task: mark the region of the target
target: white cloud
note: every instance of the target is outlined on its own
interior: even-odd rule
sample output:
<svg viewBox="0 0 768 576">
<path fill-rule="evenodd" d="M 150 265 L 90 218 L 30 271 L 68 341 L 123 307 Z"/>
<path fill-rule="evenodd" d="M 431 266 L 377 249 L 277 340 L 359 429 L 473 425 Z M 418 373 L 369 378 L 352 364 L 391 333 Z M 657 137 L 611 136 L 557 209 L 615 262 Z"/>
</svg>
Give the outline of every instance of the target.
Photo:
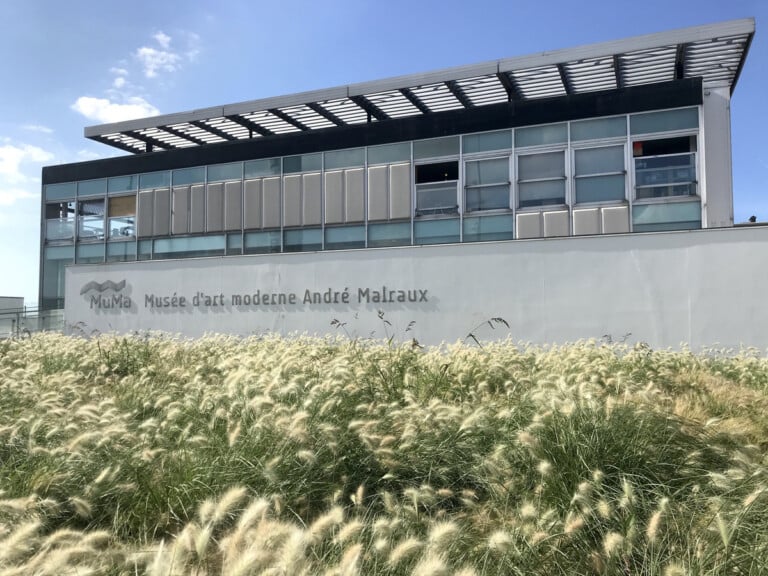
<svg viewBox="0 0 768 576">
<path fill-rule="evenodd" d="M 99 159 L 105 157 L 98 153 L 97 153 L 90 150 L 82 149 L 77 152 L 77 156 L 79 160 L 85 161 Z"/>
<path fill-rule="evenodd" d="M 24 129 L 28 131 L 50 134 L 54 131 L 50 128 L 42 125 L 32 124 L 28 124 L 21 127 Z"/>
<path fill-rule="evenodd" d="M 117 76 L 113 81 L 113 87 L 117 89 L 120 89 L 124 87 L 126 83 L 126 79 L 122 76 Z"/>
<path fill-rule="evenodd" d="M 159 72 L 174 72 L 181 64 L 182 58 L 179 54 L 171 50 L 170 46 L 172 38 L 161 31 L 156 33 L 153 37 L 161 48 L 159 49 L 148 46 L 143 46 L 138 49 L 135 54 L 136 57 L 142 65 L 146 77 L 151 78 L 157 77 Z"/>
<path fill-rule="evenodd" d="M 36 146 L 25 144 L 17 145 L 7 144 L 0 147 L 0 187 L 4 187 L 4 185 L 25 182 L 31 180 L 21 170 L 23 164 L 40 163 L 47 162 L 53 159 L 54 155 Z"/>
<path fill-rule="evenodd" d="M 171 37 L 165 34 L 161 30 L 153 36 L 153 37 L 163 49 L 168 49 L 171 41 Z"/>
<path fill-rule="evenodd" d="M 39 198 L 39 192 L 35 193 L 21 188 L 10 188 L 0 187 L 0 206 L 10 206 L 19 200 L 30 199 L 35 199 Z"/>
<path fill-rule="evenodd" d="M 83 96 L 78 98 L 71 108 L 89 119 L 102 123 L 110 123 L 158 115 L 159 110 L 143 98 L 137 96 L 125 98 L 125 103 L 114 102 L 109 99 Z"/>
<path fill-rule="evenodd" d="M 126 76 L 129 74 L 127 69 L 118 67 L 113 67 L 109 69 L 111 73 L 117 76 Z"/>
</svg>

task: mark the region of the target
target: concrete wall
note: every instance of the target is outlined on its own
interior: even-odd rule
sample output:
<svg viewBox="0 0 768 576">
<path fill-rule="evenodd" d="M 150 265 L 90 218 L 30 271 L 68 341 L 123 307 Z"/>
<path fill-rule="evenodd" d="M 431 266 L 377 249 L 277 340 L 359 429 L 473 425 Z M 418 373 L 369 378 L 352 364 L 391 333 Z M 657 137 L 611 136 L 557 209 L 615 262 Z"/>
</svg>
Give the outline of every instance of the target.
<svg viewBox="0 0 768 576">
<path fill-rule="evenodd" d="M 644 341 L 655 347 L 745 346 L 768 348 L 768 274 L 767 257 L 768 227 L 662 233 L 346 251 L 71 266 L 66 271 L 66 322 L 82 331 L 162 330 L 196 336 L 208 332 L 247 334 L 275 331 L 282 333 L 304 332 L 322 334 L 340 331 L 330 325 L 334 319 L 346 323 L 344 329 L 352 336 L 415 338 L 427 344 L 464 339 L 471 330 L 480 339 L 509 337 L 539 343 L 556 343 L 610 335 L 616 340 L 631 332 L 630 341 Z M 491 330 L 486 321 L 497 316 L 506 320 L 511 327 Z"/>
</svg>

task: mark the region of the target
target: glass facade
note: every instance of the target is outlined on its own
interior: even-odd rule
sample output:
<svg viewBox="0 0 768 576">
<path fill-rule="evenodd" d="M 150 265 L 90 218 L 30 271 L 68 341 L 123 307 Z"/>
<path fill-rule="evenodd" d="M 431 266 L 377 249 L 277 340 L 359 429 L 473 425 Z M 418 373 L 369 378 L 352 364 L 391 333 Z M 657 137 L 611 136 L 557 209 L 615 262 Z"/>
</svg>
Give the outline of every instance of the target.
<svg viewBox="0 0 768 576">
<path fill-rule="evenodd" d="M 410 245 L 511 240 L 520 237 L 516 217 L 530 213 L 566 212 L 569 223 L 574 207 L 626 207 L 626 227 L 618 231 L 641 232 L 701 228 L 698 107 L 583 120 L 346 149 L 45 185 L 43 192 L 44 243 L 42 253 L 41 296 L 45 307 L 59 307 L 63 298 L 63 271 L 66 264 L 385 247 Z"/>
</svg>

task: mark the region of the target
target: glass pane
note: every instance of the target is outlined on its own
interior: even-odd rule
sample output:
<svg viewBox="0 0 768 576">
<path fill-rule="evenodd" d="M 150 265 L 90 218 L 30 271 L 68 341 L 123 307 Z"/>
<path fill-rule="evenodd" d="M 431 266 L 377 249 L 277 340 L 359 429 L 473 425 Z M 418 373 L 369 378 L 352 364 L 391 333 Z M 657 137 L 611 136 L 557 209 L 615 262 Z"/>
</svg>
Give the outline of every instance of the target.
<svg viewBox="0 0 768 576">
<path fill-rule="evenodd" d="M 462 138 L 464 154 L 469 153 L 508 149 L 512 148 L 512 134 L 511 130 L 498 131 L 481 134 L 464 135 Z"/>
<path fill-rule="evenodd" d="M 64 292 L 65 266 L 74 262 L 74 245 L 68 246 L 50 246 L 45 248 L 44 253 L 42 287 L 42 306 L 47 309 L 62 308 L 64 304 Z"/>
<path fill-rule="evenodd" d="M 78 237 L 82 239 L 104 239 L 104 207 L 105 203 L 103 199 L 97 200 L 83 200 L 78 203 L 78 212 L 79 218 Z"/>
<path fill-rule="evenodd" d="M 358 248 L 365 246 L 365 230 L 364 226 L 354 226 L 352 227 L 338 227 L 326 228 L 325 233 L 325 248 L 329 250 L 335 249 Z"/>
<path fill-rule="evenodd" d="M 72 198 L 76 197 L 76 191 L 77 183 L 71 182 L 73 183 L 51 184 L 45 186 L 45 198 L 48 200 L 54 200 Z"/>
<path fill-rule="evenodd" d="M 106 179 L 94 180 L 82 181 L 78 183 L 78 196 L 82 197 L 85 196 L 95 196 L 104 195 L 106 192 Z"/>
<path fill-rule="evenodd" d="M 152 240 L 140 240 L 138 243 L 138 260 L 147 260 L 151 258 L 152 250 Z"/>
<path fill-rule="evenodd" d="M 519 181 L 549 178 L 565 178 L 564 152 L 552 152 L 550 153 L 524 155 L 518 156 L 518 177 Z"/>
<path fill-rule="evenodd" d="M 207 236 L 176 238 L 169 238 L 155 239 L 153 259 L 182 258 L 224 255 L 225 251 L 225 235 L 216 235 L 214 236 Z"/>
<path fill-rule="evenodd" d="M 297 230 L 288 230 L 284 231 L 284 250 L 287 252 L 313 251 L 318 251 L 322 249 L 322 229 L 299 229 Z"/>
<path fill-rule="evenodd" d="M 663 185 L 694 182 L 696 178 L 695 159 L 694 153 L 663 156 L 635 158 L 635 176 L 636 186 L 659 186 Z"/>
<path fill-rule="evenodd" d="M 597 174 L 624 171 L 624 146 L 613 146 L 611 147 L 605 147 L 581 150 L 575 150 L 575 168 L 577 176 L 593 174 Z"/>
<path fill-rule="evenodd" d="M 325 152 L 324 169 L 326 170 L 349 167 L 363 166 L 365 163 L 365 148 L 357 148 L 355 149 L 342 150 Z"/>
<path fill-rule="evenodd" d="M 460 138 L 457 136 L 446 137 L 427 140 L 413 141 L 413 155 L 415 159 L 455 155 L 459 153 Z"/>
<path fill-rule="evenodd" d="M 134 216 L 136 211 L 136 197 L 133 195 L 127 196 L 114 197 L 109 199 L 109 217 L 122 216 Z"/>
<path fill-rule="evenodd" d="M 368 231 L 368 247 L 374 247 L 410 245 L 411 241 L 411 228 L 409 222 L 399 222 L 397 223 L 369 224 Z"/>
<path fill-rule="evenodd" d="M 626 136 L 626 116 L 605 118 L 577 121 L 572 122 L 570 134 L 571 141 L 575 141 Z"/>
<path fill-rule="evenodd" d="M 106 253 L 106 259 L 108 262 L 113 261 L 131 261 L 136 259 L 136 242 L 132 241 L 127 241 L 125 242 L 113 242 L 107 244 Z"/>
<path fill-rule="evenodd" d="M 143 174 L 139 175 L 139 187 L 142 189 L 148 189 L 170 187 L 170 171 L 163 171 L 161 172 L 156 172 Z"/>
<path fill-rule="evenodd" d="M 259 177 L 281 175 L 281 158 L 269 158 L 249 161 L 244 164 L 244 176 L 246 179 Z"/>
<path fill-rule="evenodd" d="M 696 196 L 696 183 L 684 184 L 636 188 L 636 199 L 649 199 L 682 196 Z"/>
<path fill-rule="evenodd" d="M 105 247 L 103 243 L 98 243 L 94 244 L 88 244 L 78 245 L 76 251 L 76 259 L 77 263 L 100 263 L 104 261 Z"/>
<path fill-rule="evenodd" d="M 459 219 L 451 219 L 449 220 L 438 220 L 416 221 L 414 226 L 415 244 L 429 244 L 452 243 L 459 242 Z"/>
<path fill-rule="evenodd" d="M 546 125 L 524 128 L 519 128 L 515 130 L 515 145 L 520 147 L 540 145 L 555 144 L 567 142 L 568 134 L 567 123 Z"/>
<path fill-rule="evenodd" d="M 108 218 L 108 232 L 110 239 L 121 239 L 135 237 L 135 216 L 122 216 L 120 217 Z"/>
<path fill-rule="evenodd" d="M 633 205 L 633 223 L 635 226 L 639 225 L 675 222 L 684 222 L 701 221 L 701 206 L 699 202 L 669 202 L 671 203 Z"/>
<path fill-rule="evenodd" d="M 522 183 L 519 184 L 519 207 L 528 207 L 555 204 L 565 204 L 565 181 L 561 180 L 546 181 Z"/>
<path fill-rule="evenodd" d="M 243 242 L 243 235 L 240 233 L 232 233 L 227 235 L 226 242 L 226 255 L 238 255 L 242 254 Z"/>
<path fill-rule="evenodd" d="M 368 157 L 368 164 L 394 163 L 399 162 L 409 161 L 411 156 L 411 145 L 409 141 L 403 143 L 399 143 L 368 147 L 367 151 Z"/>
<path fill-rule="evenodd" d="M 466 200 L 465 211 L 469 212 L 481 210 L 506 209 L 510 208 L 509 191 L 509 185 L 505 184 L 496 186 L 487 186 L 476 188 L 466 188 Z"/>
<path fill-rule="evenodd" d="M 283 170 L 285 174 L 290 173 L 310 171 L 319 171 L 322 166 L 322 154 L 318 153 L 314 154 L 310 154 L 294 156 L 288 156 L 283 159 Z"/>
<path fill-rule="evenodd" d="M 46 221 L 46 238 L 49 240 L 65 240 L 74 238 L 75 220 L 75 202 L 71 201 L 70 202 L 50 203 L 46 205 L 45 213 Z"/>
<path fill-rule="evenodd" d="M 638 114 L 630 116 L 630 128 L 631 134 L 641 134 L 677 130 L 698 128 L 698 108 L 686 108 L 681 109 L 650 113 Z"/>
<path fill-rule="evenodd" d="M 593 202 L 616 201 L 625 199 L 625 176 L 622 174 L 618 175 L 600 176 L 575 179 L 575 183 L 576 203 L 582 203 Z"/>
<path fill-rule="evenodd" d="M 205 182 L 205 167 L 193 167 L 173 171 L 172 176 L 172 182 L 174 186 L 196 184 Z"/>
<path fill-rule="evenodd" d="M 508 158 L 500 158 L 487 160 L 466 162 L 465 169 L 465 185 L 470 186 L 503 183 L 509 182 L 509 162 Z"/>
<path fill-rule="evenodd" d="M 131 191 L 136 191 L 138 187 L 138 175 L 132 175 L 130 176 L 124 176 L 109 178 L 108 183 L 108 194 Z"/>
<path fill-rule="evenodd" d="M 508 240 L 514 238 L 513 229 L 514 216 L 510 215 L 503 215 L 479 217 L 465 218 L 463 222 L 463 242 L 469 242 L 500 240 Z"/>
<path fill-rule="evenodd" d="M 420 184 L 416 185 L 417 203 L 416 209 L 420 212 L 451 211 L 458 210 L 457 199 L 457 182 L 436 182 L 438 183 Z"/>
<path fill-rule="evenodd" d="M 281 252 L 281 233 L 278 231 L 268 231 L 266 232 L 254 232 L 245 234 L 244 245 L 244 254 L 266 253 Z"/>
<path fill-rule="evenodd" d="M 222 164 L 208 166 L 207 173 L 207 181 L 212 182 L 228 180 L 239 180 L 243 178 L 243 164 L 239 162 L 234 163 Z"/>
</svg>

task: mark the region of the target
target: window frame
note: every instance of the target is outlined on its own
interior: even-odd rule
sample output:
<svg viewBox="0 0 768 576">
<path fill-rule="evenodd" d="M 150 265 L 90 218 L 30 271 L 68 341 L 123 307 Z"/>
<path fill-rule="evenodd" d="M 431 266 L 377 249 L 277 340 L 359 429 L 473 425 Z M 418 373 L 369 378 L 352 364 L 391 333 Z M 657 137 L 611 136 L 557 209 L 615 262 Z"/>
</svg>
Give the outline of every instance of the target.
<svg viewBox="0 0 768 576">
<path fill-rule="evenodd" d="M 585 207 L 625 205 L 629 203 L 630 186 L 628 165 L 633 164 L 626 137 L 615 137 L 610 139 L 588 140 L 580 140 L 577 145 L 571 145 L 570 152 L 571 171 L 570 176 L 572 190 L 571 207 Z M 577 175 L 576 164 L 576 152 L 584 150 L 593 150 L 603 148 L 613 148 L 622 146 L 624 170 L 620 172 L 616 171 L 612 172 L 591 173 L 582 175 Z M 621 200 L 609 200 L 586 202 L 578 202 L 576 184 L 579 179 L 592 178 L 604 176 L 624 175 L 624 194 Z"/>
<path fill-rule="evenodd" d="M 693 201 L 704 202 L 701 193 L 701 170 L 700 161 L 701 155 L 702 127 L 696 129 L 689 129 L 638 135 L 630 135 L 629 140 L 627 154 L 631 163 L 630 177 L 631 181 L 631 201 L 633 205 L 653 204 L 665 202 L 680 202 Z M 655 157 L 663 157 L 687 154 L 694 154 L 694 179 L 691 183 L 695 185 L 695 194 L 644 198 L 637 198 L 637 180 L 635 164 L 635 160 L 643 157 L 635 157 L 632 152 L 635 142 L 644 142 L 675 138 L 681 137 L 696 137 L 696 151 L 688 152 L 648 156 L 648 158 Z"/>
<path fill-rule="evenodd" d="M 491 151 L 462 156 L 459 176 L 462 186 L 460 213 L 473 216 L 481 214 L 486 215 L 507 213 L 513 210 L 514 206 L 513 191 L 513 171 L 514 167 L 511 152 L 497 151 Z M 467 164 L 471 162 L 479 162 L 493 160 L 501 160 L 503 159 L 507 161 L 507 181 L 503 182 L 488 184 L 469 185 L 467 182 Z M 478 189 L 503 186 L 505 183 L 507 187 L 507 206 L 503 208 L 499 208 L 467 210 L 467 192 L 471 189 Z"/>
<path fill-rule="evenodd" d="M 520 148 L 515 148 L 514 159 L 514 208 L 516 212 L 537 212 L 554 209 L 571 209 L 572 204 L 571 197 L 571 174 L 568 156 L 569 145 L 567 144 L 535 146 Z M 558 152 L 563 153 L 563 166 L 564 176 L 556 178 L 541 178 L 520 180 L 519 159 L 522 156 L 538 155 Z M 550 181 L 562 181 L 564 186 L 563 202 L 551 204 L 540 204 L 528 206 L 520 206 L 520 184 L 540 182 L 548 182 Z"/>
</svg>

